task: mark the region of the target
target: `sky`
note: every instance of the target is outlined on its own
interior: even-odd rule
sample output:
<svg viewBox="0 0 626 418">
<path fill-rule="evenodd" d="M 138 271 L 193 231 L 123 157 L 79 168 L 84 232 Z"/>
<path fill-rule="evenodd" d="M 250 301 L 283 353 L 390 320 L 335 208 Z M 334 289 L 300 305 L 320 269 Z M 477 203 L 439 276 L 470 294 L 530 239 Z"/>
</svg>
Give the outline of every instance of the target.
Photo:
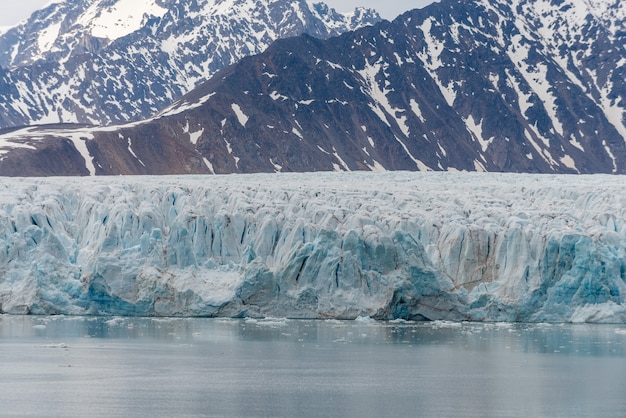
<svg viewBox="0 0 626 418">
<path fill-rule="evenodd" d="M 403 12 L 410 9 L 422 7 L 433 2 L 433 0 L 324 0 L 314 0 L 317 1 L 323 1 L 340 12 L 352 11 L 357 6 L 362 6 L 374 8 L 385 18 L 391 20 Z M 0 26 L 11 26 L 28 17 L 31 13 L 47 4 L 51 0 L 20 0 L 16 1 L 10 0 L 2 0 L 3 3 L 9 3 L 9 5 L 5 4 L 2 5 L 2 13 L 0 13 Z"/>
<path fill-rule="evenodd" d="M 16 1 L 6 0 L 2 0 L 3 3 L 10 3 L 2 5 L 2 12 L 0 15 L 0 26 L 10 26 L 17 23 L 23 19 L 28 17 L 34 11 L 40 8 L 49 2 L 49 0 L 20 0 Z"/>
</svg>

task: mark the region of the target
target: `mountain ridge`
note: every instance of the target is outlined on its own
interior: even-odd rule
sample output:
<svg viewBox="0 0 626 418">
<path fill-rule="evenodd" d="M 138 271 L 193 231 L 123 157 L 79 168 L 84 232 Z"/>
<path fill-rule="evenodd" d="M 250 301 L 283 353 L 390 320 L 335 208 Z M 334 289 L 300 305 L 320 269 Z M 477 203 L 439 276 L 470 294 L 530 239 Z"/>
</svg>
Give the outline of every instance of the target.
<svg viewBox="0 0 626 418">
<path fill-rule="evenodd" d="M 380 15 L 369 9 L 359 9 L 349 14 L 341 14 L 321 3 L 310 5 L 304 0 L 269 0 L 262 2 L 247 0 L 201 0 L 190 3 L 180 0 L 82 0 L 75 2 L 55 2 L 34 13 L 31 18 L 0 36 L 0 66 L 7 68 L 0 84 L 15 86 L 12 90 L 0 89 L 0 127 L 53 123 L 71 123 L 108 124 L 140 120 L 151 116 L 220 70 L 247 55 L 260 53 L 279 37 L 293 36 L 307 32 L 319 37 L 327 37 L 380 21 Z"/>
<path fill-rule="evenodd" d="M 620 48 L 625 44 L 624 20 L 609 26 L 589 12 L 589 4 L 566 0 L 465 1 L 446 0 L 405 13 L 392 22 L 385 21 L 323 41 L 307 36 L 279 40 L 261 54 L 240 60 L 150 119 L 134 124 L 103 128 L 83 128 L 62 136 L 46 128 L 31 128 L 0 137 L 4 144 L 15 140 L 23 146 L 15 152 L 15 164 L 5 158 L 0 164 L 0 174 L 15 175 L 15 166 L 38 166 L 24 145 L 39 147 L 43 138 L 59 145 L 67 140 L 83 147 L 83 163 L 78 157 L 71 162 L 75 174 L 155 174 L 269 172 L 273 171 L 424 170 L 499 171 L 544 173 L 626 173 L 626 94 L 624 85 L 626 61 Z M 623 6 L 604 0 L 596 12 L 603 16 L 623 16 Z M 96 163 L 86 170 L 88 159 Z M 552 44 L 543 42 L 549 36 Z"/>
</svg>

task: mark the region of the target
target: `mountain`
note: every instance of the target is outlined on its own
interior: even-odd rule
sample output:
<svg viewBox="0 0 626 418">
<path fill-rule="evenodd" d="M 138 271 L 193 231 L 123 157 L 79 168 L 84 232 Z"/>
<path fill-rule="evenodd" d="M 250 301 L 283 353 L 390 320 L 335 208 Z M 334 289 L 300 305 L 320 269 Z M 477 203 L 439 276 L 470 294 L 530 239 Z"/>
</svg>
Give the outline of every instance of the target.
<svg viewBox="0 0 626 418">
<path fill-rule="evenodd" d="M 625 5 L 615 0 L 443 0 L 420 10 L 409 11 L 392 22 L 383 22 L 322 41 L 306 35 L 278 41 L 264 52 L 226 68 L 154 117 L 140 122 L 112 127 L 36 127 L 0 134 L 0 175 L 227 173 L 338 170 L 463 170 L 547 173 L 626 173 L 626 57 Z"/>
<path fill-rule="evenodd" d="M 0 35 L 0 64 L 5 70 L 0 76 L 0 127 L 48 123 L 75 123 L 106 124 L 132 121 L 149 117 L 220 70 L 246 56 L 262 52 L 276 39 L 306 33 L 316 37 L 325 38 L 380 21 L 379 15 L 372 10 L 360 8 L 349 14 L 340 14 L 322 3 L 310 4 L 303 0 L 77 0 L 73 1 L 54 1 L 19 25 Z"/>
</svg>

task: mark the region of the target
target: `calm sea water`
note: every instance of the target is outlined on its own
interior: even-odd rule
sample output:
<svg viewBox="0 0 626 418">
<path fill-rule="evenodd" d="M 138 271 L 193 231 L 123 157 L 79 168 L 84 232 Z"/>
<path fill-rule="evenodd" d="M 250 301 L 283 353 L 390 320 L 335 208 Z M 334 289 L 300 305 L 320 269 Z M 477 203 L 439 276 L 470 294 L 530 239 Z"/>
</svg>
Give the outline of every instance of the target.
<svg viewBox="0 0 626 418">
<path fill-rule="evenodd" d="M 390 417 L 626 417 L 626 326 L 576 325 L 460 324 L 443 323 L 411 324 L 325 321 L 89 318 L 0 316 L 0 416 L 21 417 Z"/>
</svg>

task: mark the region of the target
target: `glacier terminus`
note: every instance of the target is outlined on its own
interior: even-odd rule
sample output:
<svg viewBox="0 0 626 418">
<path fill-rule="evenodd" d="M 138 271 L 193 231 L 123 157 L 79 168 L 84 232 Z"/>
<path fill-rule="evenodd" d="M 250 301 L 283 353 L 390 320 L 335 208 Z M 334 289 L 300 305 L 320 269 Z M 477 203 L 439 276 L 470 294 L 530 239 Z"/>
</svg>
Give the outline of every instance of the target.
<svg viewBox="0 0 626 418">
<path fill-rule="evenodd" d="M 603 175 L 582 176 L 468 173 L 333 173 L 91 178 L 3 179 L 0 191 L 0 313 L 35 314 L 228 317 L 266 317 L 354 319 L 360 316 L 378 319 L 626 323 L 626 206 L 623 177 Z"/>
</svg>

